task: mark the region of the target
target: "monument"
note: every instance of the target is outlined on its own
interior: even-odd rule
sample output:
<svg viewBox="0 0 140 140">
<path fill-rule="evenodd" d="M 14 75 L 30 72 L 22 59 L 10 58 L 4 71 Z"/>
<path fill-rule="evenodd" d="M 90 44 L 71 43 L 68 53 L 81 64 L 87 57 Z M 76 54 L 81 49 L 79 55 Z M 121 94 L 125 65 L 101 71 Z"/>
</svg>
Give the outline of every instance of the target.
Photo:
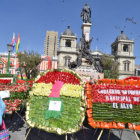
<svg viewBox="0 0 140 140">
<path fill-rule="evenodd" d="M 91 22 L 91 10 L 87 3 L 86 3 L 81 13 L 81 17 L 83 21 L 82 28 L 81 26 L 82 32 L 82 37 L 80 38 L 80 42 L 79 42 L 77 47 L 79 51 L 76 61 L 72 62 L 69 63 L 69 68 L 72 69 L 80 75 L 84 81 L 91 80 L 100 79 L 104 78 L 103 70 L 100 57 L 97 55 L 94 59 L 91 53 L 90 46 L 93 39 L 94 38 L 90 38 L 90 29 L 92 25 Z"/>
</svg>

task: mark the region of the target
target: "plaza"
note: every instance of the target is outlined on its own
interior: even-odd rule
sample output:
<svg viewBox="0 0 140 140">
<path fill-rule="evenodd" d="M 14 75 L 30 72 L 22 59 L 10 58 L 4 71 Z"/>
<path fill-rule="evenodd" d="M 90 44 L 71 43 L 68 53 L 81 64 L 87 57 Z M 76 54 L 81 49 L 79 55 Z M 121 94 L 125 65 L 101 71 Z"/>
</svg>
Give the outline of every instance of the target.
<svg viewBox="0 0 140 140">
<path fill-rule="evenodd" d="M 0 29 L 6 34 L 8 39 L 4 42 L 9 42 L 11 27 L 12 26 L 16 33 L 17 41 L 14 32 L 11 42 L 7 44 L 3 42 L 5 35 L 1 36 L 1 41 L 6 47 L 1 47 L 0 56 L 0 97 L 1 101 L 0 112 L 0 123 L 1 127 L 0 134 L 0 139 L 23 140 L 52 140 L 57 140 L 61 139 L 69 140 L 104 139 L 117 140 L 121 139 L 126 140 L 139 140 L 140 136 L 140 88 L 139 51 L 138 47 L 139 39 L 137 24 L 140 22 L 134 9 L 130 13 L 130 7 L 132 6 L 132 2 L 125 3 L 120 0 L 113 3 L 108 0 L 108 3 L 104 2 L 102 4 L 98 1 L 92 2 L 91 1 L 85 2 L 76 1 L 70 2 L 64 0 L 60 2 L 56 1 L 38 2 L 23 2 L 16 3 L 20 6 L 18 14 L 13 8 L 14 15 L 23 15 L 19 19 L 19 24 L 14 25 L 16 22 L 12 20 L 10 24 L 3 19 L 6 28 Z M 125 17 L 132 12 L 137 17 Z M 135 1 L 134 4 L 138 11 L 137 3 L 140 3 Z M 126 11 L 124 10 L 123 3 L 126 7 Z M 119 5 L 120 11 L 116 10 Z M 7 5 L 5 1 L 3 5 Z M 9 13 L 4 15 L 10 15 L 10 11 Z M 4 12 L 6 10 L 0 9 Z"/>
</svg>

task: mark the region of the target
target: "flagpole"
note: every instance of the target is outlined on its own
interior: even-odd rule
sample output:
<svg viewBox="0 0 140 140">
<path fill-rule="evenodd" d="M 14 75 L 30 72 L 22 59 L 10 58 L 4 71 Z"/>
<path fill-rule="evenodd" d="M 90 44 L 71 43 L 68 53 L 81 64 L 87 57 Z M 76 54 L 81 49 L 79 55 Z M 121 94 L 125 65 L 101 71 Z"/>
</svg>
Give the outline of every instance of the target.
<svg viewBox="0 0 140 140">
<path fill-rule="evenodd" d="M 15 59 L 15 70 L 16 68 L 16 62 L 17 56 L 18 52 L 17 54 L 19 48 L 20 42 L 19 33 L 18 35 L 16 44 L 16 48 Z M 15 72 L 16 74 L 16 71 Z"/>
<path fill-rule="evenodd" d="M 11 45 L 13 46 L 13 50 L 14 52 L 15 42 L 15 33 L 13 33 L 13 37 Z M 15 55 L 14 65 L 15 69 L 14 74 L 16 74 L 16 53 Z"/>
<path fill-rule="evenodd" d="M 15 75 L 16 73 L 16 52 L 15 55 L 15 63 L 14 61 L 15 65 Z"/>
</svg>

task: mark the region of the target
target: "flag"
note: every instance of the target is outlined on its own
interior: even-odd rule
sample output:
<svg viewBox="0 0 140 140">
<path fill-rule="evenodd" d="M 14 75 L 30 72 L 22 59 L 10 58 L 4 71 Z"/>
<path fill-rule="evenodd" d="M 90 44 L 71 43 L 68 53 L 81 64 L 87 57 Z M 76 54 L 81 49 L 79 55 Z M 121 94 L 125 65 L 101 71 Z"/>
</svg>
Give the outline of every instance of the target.
<svg viewBox="0 0 140 140">
<path fill-rule="evenodd" d="M 19 33 L 18 36 L 16 46 L 16 54 L 17 54 L 20 44 L 20 42 Z"/>
<path fill-rule="evenodd" d="M 13 33 L 13 37 L 11 45 L 13 46 L 13 51 L 14 49 L 14 48 L 16 45 L 15 37 L 15 33 Z"/>
</svg>

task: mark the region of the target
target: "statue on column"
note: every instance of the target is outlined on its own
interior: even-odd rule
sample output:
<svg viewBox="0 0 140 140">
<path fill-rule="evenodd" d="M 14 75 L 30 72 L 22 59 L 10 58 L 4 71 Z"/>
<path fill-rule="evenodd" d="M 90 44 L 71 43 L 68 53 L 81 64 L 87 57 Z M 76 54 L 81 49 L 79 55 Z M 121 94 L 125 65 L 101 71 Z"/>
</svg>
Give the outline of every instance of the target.
<svg viewBox="0 0 140 140">
<path fill-rule="evenodd" d="M 103 69 L 100 56 L 97 55 L 95 58 L 93 57 L 90 50 L 90 46 L 93 39 L 92 37 L 90 40 L 86 40 L 85 34 L 83 32 L 81 39 L 80 37 L 80 41 L 77 46 L 77 47 L 79 50 L 79 51 L 76 61 L 70 62 L 68 65 L 69 68 L 71 69 L 76 68 L 80 66 L 81 66 L 82 62 L 82 58 L 84 58 L 88 61 L 87 62 L 89 65 L 94 67 L 97 71 L 102 73 L 103 71 Z M 83 9 L 82 8 L 81 16 L 84 23 L 91 23 L 91 10 L 87 3 L 86 3 Z"/>
<path fill-rule="evenodd" d="M 91 23 L 91 10 L 87 3 L 86 3 L 83 9 L 82 8 L 81 16 L 84 23 Z"/>
</svg>

